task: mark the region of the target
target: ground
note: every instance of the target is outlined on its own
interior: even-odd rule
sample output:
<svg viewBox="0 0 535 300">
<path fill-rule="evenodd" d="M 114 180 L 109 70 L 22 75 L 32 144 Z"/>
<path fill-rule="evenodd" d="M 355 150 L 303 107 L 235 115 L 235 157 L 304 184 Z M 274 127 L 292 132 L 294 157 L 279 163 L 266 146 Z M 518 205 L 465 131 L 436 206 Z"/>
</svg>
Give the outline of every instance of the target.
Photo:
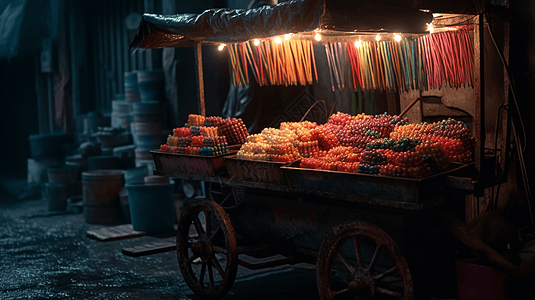
<svg viewBox="0 0 535 300">
<path fill-rule="evenodd" d="M 23 200 L 16 199 L 18 195 L 25 190 L 25 182 L 19 179 L 3 178 L 0 188 L 0 299 L 194 299 L 198 299 L 191 291 L 182 278 L 179 270 L 175 251 L 136 258 L 123 255 L 121 250 L 126 247 L 153 242 L 159 238 L 149 236 L 119 241 L 101 242 L 87 237 L 86 231 L 103 226 L 86 224 L 83 214 L 52 214 L 48 212 L 47 201 L 38 196 Z M 228 295 L 224 299 L 318 299 L 315 281 L 315 271 L 311 265 L 302 264 L 297 266 L 285 266 L 252 272 L 239 266 L 237 279 Z"/>
</svg>

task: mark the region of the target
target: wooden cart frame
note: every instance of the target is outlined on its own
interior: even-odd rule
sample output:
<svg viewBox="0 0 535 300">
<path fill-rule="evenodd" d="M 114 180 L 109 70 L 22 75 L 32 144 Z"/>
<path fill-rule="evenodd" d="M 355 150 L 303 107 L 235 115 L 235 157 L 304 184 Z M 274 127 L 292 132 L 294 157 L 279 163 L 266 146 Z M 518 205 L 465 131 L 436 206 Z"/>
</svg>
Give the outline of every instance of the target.
<svg viewBox="0 0 535 300">
<path fill-rule="evenodd" d="M 180 269 L 190 288 L 205 300 L 223 297 L 232 287 L 239 265 L 252 269 L 257 269 L 304 262 L 315 263 L 318 291 L 321 299 L 332 299 L 338 296 L 348 295 L 365 299 L 388 297 L 396 299 L 410 299 L 428 296 L 426 274 L 430 248 L 426 239 L 451 234 L 477 253 L 519 277 L 524 273 L 472 235 L 465 224 L 455 214 L 464 210 L 464 197 L 469 194 L 481 194 L 484 189 L 503 182 L 507 173 L 507 155 L 499 155 L 499 161 L 485 156 L 485 127 L 484 44 L 485 14 L 472 16 L 453 15 L 443 19 L 439 25 L 446 26 L 468 21 L 474 25 L 474 50 L 475 130 L 476 150 L 474 164 L 460 166 L 443 174 L 420 180 L 404 179 L 314 170 L 299 170 L 290 166 L 282 167 L 283 173 L 295 180 L 287 178 L 289 184 L 267 183 L 236 179 L 222 173 L 203 175 L 163 170 L 157 167 L 155 174 L 185 179 L 203 181 L 208 184 L 207 199 L 194 199 L 187 204 L 180 218 L 177 236 L 177 253 Z M 200 108 L 200 114 L 205 115 L 202 44 L 198 42 L 196 53 Z M 361 186 L 347 191 L 327 191 L 314 187 L 318 180 L 326 180 L 332 183 L 338 180 L 349 186 Z M 509 137 L 509 116 L 502 119 L 501 150 L 507 154 Z M 258 258 L 282 255 L 281 259 L 255 264 L 239 258 L 243 254 Z M 507 61 L 509 54 L 509 26 L 507 22 L 504 26 L 503 52 Z M 504 105 L 508 105 L 509 81 L 504 75 Z M 485 176 L 492 167 L 501 171 L 491 177 Z M 390 196 L 402 189 L 402 201 Z M 157 166 L 162 154 L 152 150 Z M 341 277 L 345 283 L 339 287 L 333 282 Z M 298 186 L 299 180 L 309 186 Z"/>
</svg>

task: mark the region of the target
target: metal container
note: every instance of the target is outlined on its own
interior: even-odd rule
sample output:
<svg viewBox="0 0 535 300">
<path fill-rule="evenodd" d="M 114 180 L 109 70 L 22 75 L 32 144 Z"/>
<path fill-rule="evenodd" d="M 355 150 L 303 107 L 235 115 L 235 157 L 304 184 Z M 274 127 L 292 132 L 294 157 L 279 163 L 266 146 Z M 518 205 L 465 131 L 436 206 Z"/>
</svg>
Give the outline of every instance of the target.
<svg viewBox="0 0 535 300">
<path fill-rule="evenodd" d="M 286 180 L 282 171 L 280 168 L 289 163 L 280 162 L 245 160 L 237 158 L 238 157 L 234 155 L 223 158 L 230 176 L 240 180 L 244 180 L 256 182 L 279 184 L 287 184 Z"/>
<path fill-rule="evenodd" d="M 298 162 L 294 162 L 281 168 L 290 187 L 311 191 L 318 191 L 324 193 L 352 195 L 361 195 L 373 199 L 404 202 L 419 203 L 431 198 L 441 195 L 446 190 L 445 179 L 441 174 L 422 179 L 416 179 L 384 176 L 314 169 L 298 168 Z"/>
<path fill-rule="evenodd" d="M 168 181 L 167 183 L 151 184 L 137 183 L 125 185 L 128 191 L 128 202 L 130 210 L 130 216 L 132 221 L 133 229 L 137 231 L 144 231 L 150 234 L 155 234 L 171 232 L 174 230 L 175 217 L 174 194 L 174 181 Z"/>
<path fill-rule="evenodd" d="M 95 171 L 82 172 L 83 194 L 84 212 L 86 223 L 93 224 L 113 224 L 118 222 L 121 218 L 121 214 L 119 198 L 119 193 L 125 183 L 123 170 L 95 170 Z"/>
<path fill-rule="evenodd" d="M 202 176 L 214 176 L 226 170 L 225 164 L 223 160 L 223 157 L 230 154 L 215 156 L 204 156 L 180 154 L 161 152 L 157 150 L 151 150 L 156 168 L 156 170 L 168 174 L 186 174 Z"/>
<path fill-rule="evenodd" d="M 48 180 L 50 183 L 61 184 L 76 183 L 78 176 L 78 167 L 71 165 L 64 166 L 56 166 L 47 168 Z"/>
</svg>

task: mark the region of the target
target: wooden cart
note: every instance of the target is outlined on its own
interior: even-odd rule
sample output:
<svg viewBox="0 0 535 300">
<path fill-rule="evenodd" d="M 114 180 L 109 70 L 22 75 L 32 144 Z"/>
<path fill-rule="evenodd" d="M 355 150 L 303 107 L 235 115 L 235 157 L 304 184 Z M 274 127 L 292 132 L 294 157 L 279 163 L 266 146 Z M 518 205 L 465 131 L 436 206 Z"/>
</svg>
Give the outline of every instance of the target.
<svg viewBox="0 0 535 300">
<path fill-rule="evenodd" d="M 473 165 L 458 165 L 447 172 L 423 179 L 413 179 L 296 168 L 293 163 L 283 166 L 275 163 L 237 160 L 231 156 L 224 157 L 226 168 L 234 172 L 221 172 L 212 177 L 202 174 L 173 172 L 177 167 L 161 164 L 172 156 L 178 165 L 186 159 L 152 150 L 157 167 L 155 174 L 207 182 L 207 199 L 192 199 L 182 212 L 177 233 L 177 253 L 180 269 L 189 287 L 203 299 L 215 299 L 224 296 L 231 288 L 235 279 L 238 265 L 251 269 L 257 269 L 304 262 L 315 264 L 318 290 L 321 299 L 328 299 L 361 296 L 365 299 L 403 299 L 426 298 L 430 292 L 431 278 L 455 244 L 450 228 L 457 219 L 455 215 L 463 212 L 464 196 L 470 193 L 465 180 L 473 169 Z M 256 258 L 279 257 L 273 260 L 257 264 L 241 259 L 241 254 Z M 244 171 L 254 165 L 258 171 L 256 179 L 247 177 Z M 266 183 L 270 178 L 284 177 L 284 182 Z"/>
</svg>

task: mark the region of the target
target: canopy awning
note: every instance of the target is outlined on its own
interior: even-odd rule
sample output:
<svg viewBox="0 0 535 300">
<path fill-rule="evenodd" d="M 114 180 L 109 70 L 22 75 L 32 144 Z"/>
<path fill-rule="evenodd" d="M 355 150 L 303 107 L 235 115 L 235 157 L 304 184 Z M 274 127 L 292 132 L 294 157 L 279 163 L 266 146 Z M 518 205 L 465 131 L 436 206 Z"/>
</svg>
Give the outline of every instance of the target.
<svg viewBox="0 0 535 300">
<path fill-rule="evenodd" d="M 231 43 L 242 42 L 255 38 L 263 38 L 291 33 L 300 33 L 318 30 L 327 30 L 331 32 L 388 32 L 425 33 L 427 23 L 431 23 L 433 18 L 431 13 L 403 5 L 396 5 L 394 1 L 387 1 L 307 0 L 292 0 L 275 5 L 262 7 L 248 10 L 244 9 L 213 9 L 207 10 L 200 14 L 184 14 L 168 15 L 144 14 L 136 36 L 130 45 L 131 49 L 148 48 L 183 47 L 192 46 L 197 43 Z"/>
</svg>

